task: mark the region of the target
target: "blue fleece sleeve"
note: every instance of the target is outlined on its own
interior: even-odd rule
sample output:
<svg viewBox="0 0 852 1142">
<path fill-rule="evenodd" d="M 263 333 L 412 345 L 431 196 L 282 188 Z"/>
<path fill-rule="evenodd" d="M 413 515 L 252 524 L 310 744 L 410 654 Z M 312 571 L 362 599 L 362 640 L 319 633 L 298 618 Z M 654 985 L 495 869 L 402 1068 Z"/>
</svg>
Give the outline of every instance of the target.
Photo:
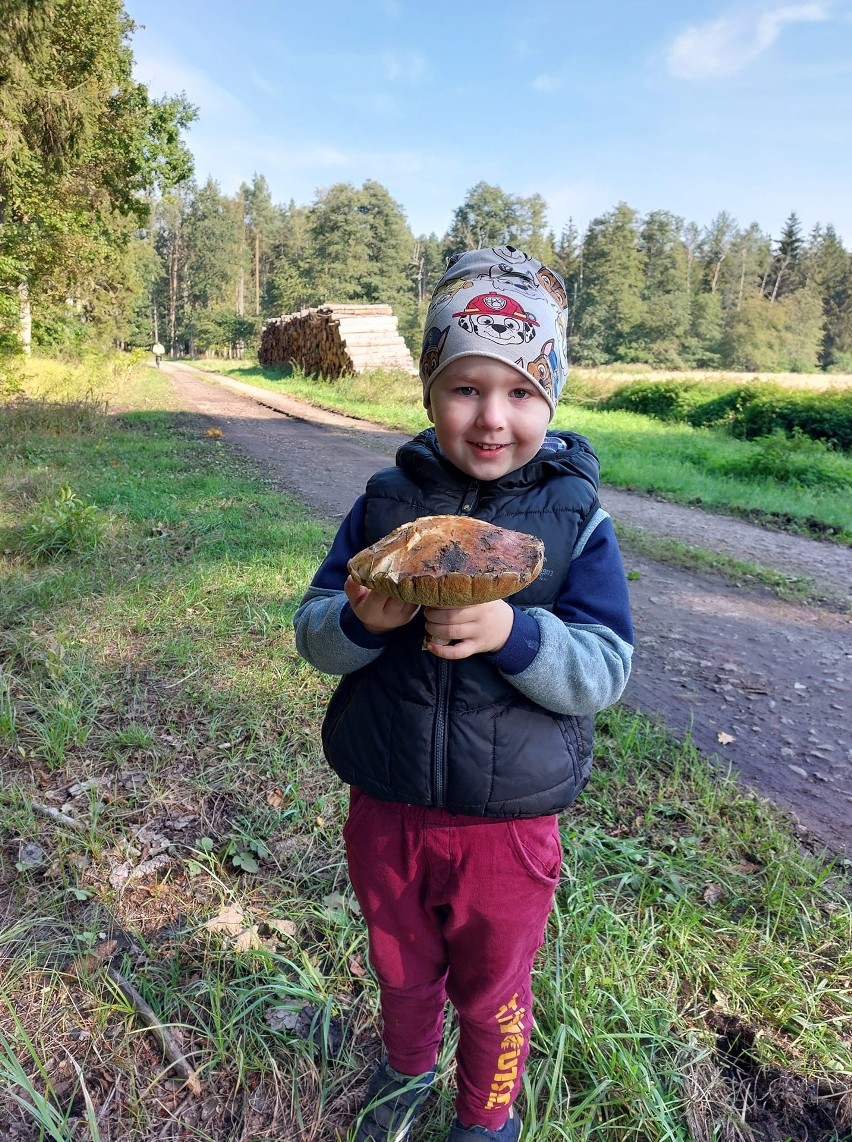
<svg viewBox="0 0 852 1142">
<path fill-rule="evenodd" d="M 516 609 L 512 632 L 505 646 L 491 658 L 500 671 L 526 696 L 553 712 L 576 715 L 591 714 L 613 703 L 621 695 L 629 677 L 634 638 L 626 579 L 611 519 L 600 509 L 589 523 L 578 542 L 566 579 L 552 612 L 534 607 L 524 611 Z"/>
<path fill-rule="evenodd" d="M 376 635 L 368 632 L 354 614 L 343 591 L 343 585 L 348 575 L 347 561 L 365 546 L 364 529 L 364 497 L 360 496 L 341 524 L 329 551 L 316 573 L 293 619 L 298 654 L 324 673 L 338 675 L 350 673 L 367 665 L 379 655 L 387 642 L 388 635 Z"/>
</svg>

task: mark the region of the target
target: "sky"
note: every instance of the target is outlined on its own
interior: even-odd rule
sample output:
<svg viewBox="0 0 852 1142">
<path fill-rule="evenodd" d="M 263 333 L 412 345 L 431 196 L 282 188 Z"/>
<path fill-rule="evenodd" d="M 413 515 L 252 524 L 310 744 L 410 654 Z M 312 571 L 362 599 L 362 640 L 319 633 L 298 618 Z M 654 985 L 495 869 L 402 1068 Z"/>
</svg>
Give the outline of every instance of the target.
<svg viewBox="0 0 852 1142">
<path fill-rule="evenodd" d="M 580 230 L 623 200 L 640 213 L 665 209 L 704 228 L 722 210 L 776 238 L 790 211 L 796 211 L 806 232 L 818 223 L 834 225 L 848 247 L 852 246 L 852 0 L 793 3 L 710 0 L 498 0 L 465 7 L 462 2 L 397 0 L 125 0 L 125 8 L 138 26 L 131 40 L 137 77 L 156 96 L 185 92 L 200 114 L 187 135 L 199 182 L 211 175 L 228 195 L 256 173 L 266 176 L 275 202 L 308 205 L 323 186 L 378 180 L 401 205 L 415 234 L 445 233 L 470 188 L 484 180 L 514 195 L 542 194 L 556 235 L 572 219 Z"/>
</svg>

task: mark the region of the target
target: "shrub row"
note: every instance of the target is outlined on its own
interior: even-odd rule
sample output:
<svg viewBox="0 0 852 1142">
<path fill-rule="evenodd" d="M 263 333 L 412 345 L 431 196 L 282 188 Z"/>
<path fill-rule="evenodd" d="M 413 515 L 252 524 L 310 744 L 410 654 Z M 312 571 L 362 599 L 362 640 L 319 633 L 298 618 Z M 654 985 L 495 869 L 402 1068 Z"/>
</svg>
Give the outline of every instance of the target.
<svg viewBox="0 0 852 1142">
<path fill-rule="evenodd" d="M 790 435 L 796 432 L 845 450 L 852 449 L 852 390 L 820 392 L 786 389 L 768 382 L 732 383 L 672 380 L 634 382 L 620 387 L 597 407 L 632 411 L 668 421 L 684 421 L 694 426 L 720 426 L 739 438 L 752 439 L 780 432 Z"/>
</svg>

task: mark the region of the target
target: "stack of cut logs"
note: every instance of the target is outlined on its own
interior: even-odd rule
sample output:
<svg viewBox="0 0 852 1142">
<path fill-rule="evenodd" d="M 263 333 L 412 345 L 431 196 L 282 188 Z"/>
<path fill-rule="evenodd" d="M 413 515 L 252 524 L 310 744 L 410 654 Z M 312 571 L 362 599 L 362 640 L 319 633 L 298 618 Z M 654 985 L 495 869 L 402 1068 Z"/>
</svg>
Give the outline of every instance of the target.
<svg viewBox="0 0 852 1142">
<path fill-rule="evenodd" d="M 397 319 L 389 305 L 353 305 L 325 305 L 265 321 L 257 357 L 262 366 L 275 366 L 292 364 L 301 368 L 307 373 L 330 377 L 377 368 L 397 368 L 415 372 L 411 354 L 397 329 Z"/>
</svg>

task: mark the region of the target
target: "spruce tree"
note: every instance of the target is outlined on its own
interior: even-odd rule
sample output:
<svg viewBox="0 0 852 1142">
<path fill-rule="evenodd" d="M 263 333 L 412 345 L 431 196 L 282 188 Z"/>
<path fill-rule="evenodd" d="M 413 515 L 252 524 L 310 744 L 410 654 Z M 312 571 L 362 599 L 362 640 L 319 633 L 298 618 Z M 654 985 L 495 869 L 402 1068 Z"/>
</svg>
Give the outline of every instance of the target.
<svg viewBox="0 0 852 1142">
<path fill-rule="evenodd" d="M 772 302 L 802 287 L 805 283 L 806 269 L 804 259 L 805 241 L 801 233 L 801 225 L 796 213 L 792 212 L 786 220 L 774 254 L 769 281 L 763 292 Z"/>
<path fill-rule="evenodd" d="M 579 297 L 572 344 L 573 353 L 579 362 L 594 365 L 616 360 L 629 360 L 633 337 L 644 316 L 643 290 L 645 283 L 644 262 L 639 243 L 636 212 L 625 203 L 620 203 L 614 210 L 593 220 L 586 233 L 583 245 L 583 286 Z"/>
</svg>

